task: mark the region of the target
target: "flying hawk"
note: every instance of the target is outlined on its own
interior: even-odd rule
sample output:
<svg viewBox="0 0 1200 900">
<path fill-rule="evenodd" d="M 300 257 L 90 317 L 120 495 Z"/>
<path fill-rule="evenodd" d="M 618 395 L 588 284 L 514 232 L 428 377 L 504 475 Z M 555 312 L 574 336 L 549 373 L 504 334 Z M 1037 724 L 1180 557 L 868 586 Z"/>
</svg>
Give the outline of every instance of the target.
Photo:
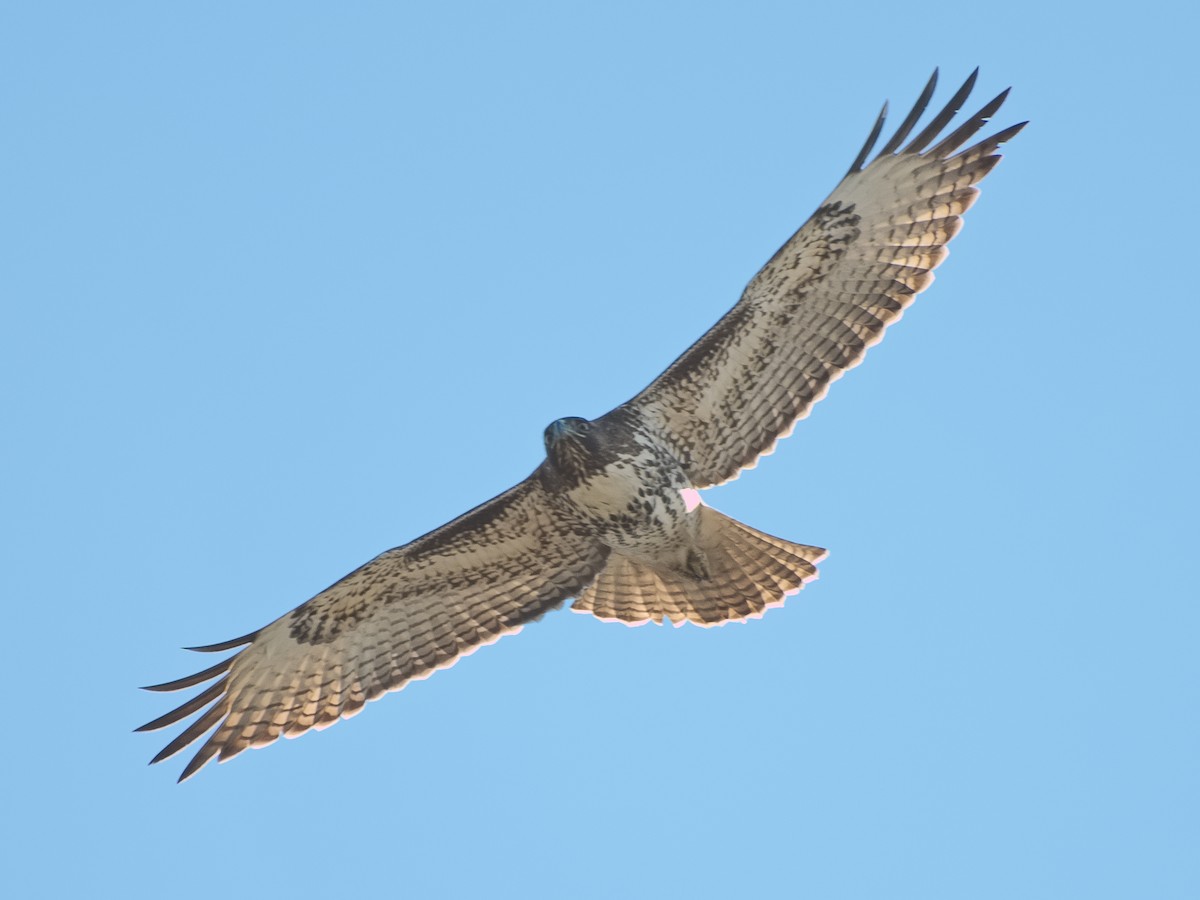
<svg viewBox="0 0 1200 900">
<path fill-rule="evenodd" d="M 182 772 L 181 782 L 206 764 L 353 716 L 368 702 L 422 678 L 575 598 L 573 608 L 607 621 L 712 625 L 757 617 L 814 578 L 827 551 L 760 533 L 701 504 L 696 491 L 732 479 L 773 447 L 845 371 L 856 364 L 932 278 L 984 178 L 1000 159 L 996 149 L 1026 124 L 1014 125 L 961 150 L 1002 106 L 1007 89 L 938 142 L 972 90 L 977 69 L 933 120 L 908 141 L 935 90 L 936 70 L 902 125 L 868 163 L 885 121 L 886 104 L 849 171 L 826 201 L 750 281 L 737 304 L 640 394 L 598 419 L 560 418 L 544 431 L 546 458 L 527 479 L 457 519 L 403 546 L 388 550 L 268 626 L 232 640 L 191 650 L 238 653 L 197 674 L 147 689 L 173 692 L 215 680 L 205 691 L 137 730 L 156 730 L 205 711 L 152 760 L 167 759 L 215 728 Z"/>
</svg>

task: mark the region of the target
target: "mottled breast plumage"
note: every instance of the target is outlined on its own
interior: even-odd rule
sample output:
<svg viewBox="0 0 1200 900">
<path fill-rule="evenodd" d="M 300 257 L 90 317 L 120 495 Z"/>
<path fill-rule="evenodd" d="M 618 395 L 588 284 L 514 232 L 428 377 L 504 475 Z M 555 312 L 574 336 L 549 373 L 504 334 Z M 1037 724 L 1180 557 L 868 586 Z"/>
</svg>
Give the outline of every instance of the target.
<svg viewBox="0 0 1200 900">
<path fill-rule="evenodd" d="M 673 557 L 681 546 L 689 544 L 695 524 L 681 492 L 691 486 L 679 462 L 667 444 L 651 432 L 638 417 L 619 410 L 597 420 L 559 419 L 546 429 L 547 459 L 543 467 L 543 481 L 547 488 L 582 525 L 597 535 L 607 546 L 641 558 L 656 559 L 668 553 Z"/>
</svg>

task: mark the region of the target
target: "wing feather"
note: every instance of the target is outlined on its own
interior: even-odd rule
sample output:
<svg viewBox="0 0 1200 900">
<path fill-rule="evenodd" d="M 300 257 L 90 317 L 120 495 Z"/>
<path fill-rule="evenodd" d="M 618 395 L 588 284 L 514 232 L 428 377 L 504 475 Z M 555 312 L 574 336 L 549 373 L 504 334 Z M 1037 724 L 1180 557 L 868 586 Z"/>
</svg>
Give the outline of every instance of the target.
<svg viewBox="0 0 1200 900">
<path fill-rule="evenodd" d="M 883 128 L 881 115 L 850 171 L 826 201 L 750 282 L 736 306 L 650 385 L 620 409 L 637 414 L 673 445 L 695 487 L 705 487 L 729 480 L 772 449 L 827 391 L 830 384 L 858 363 L 916 296 L 933 281 L 933 270 L 946 258 L 946 244 L 960 231 L 961 217 L 979 195 L 977 185 L 1000 160 L 995 149 L 1022 129 L 1025 123 L 1008 127 L 961 151 L 1000 108 L 1009 93 L 1005 90 L 927 151 L 966 102 L 977 79 L 977 69 L 923 130 L 900 149 L 923 115 L 937 83 L 936 70 L 902 125 L 869 165 L 862 167 Z"/>
<path fill-rule="evenodd" d="M 926 110 L 936 88 L 939 73 L 936 67 L 921 94 L 908 115 L 893 136 L 881 150 L 877 158 L 891 155 L 901 146 Z"/>
<path fill-rule="evenodd" d="M 183 689 L 225 675 L 202 693 L 137 730 L 157 730 L 209 708 L 153 758 L 155 763 L 172 756 L 216 728 L 182 772 L 181 782 L 213 758 L 223 761 L 245 750 L 325 727 L 359 712 L 367 702 L 454 663 L 458 659 L 537 618 L 587 586 L 604 563 L 608 549 L 574 531 L 560 519 L 536 475 L 454 521 L 402 547 L 385 552 L 296 609 L 249 636 L 199 649 L 244 647 L 237 654 L 196 675 L 148 688 L 165 691 Z"/>
</svg>

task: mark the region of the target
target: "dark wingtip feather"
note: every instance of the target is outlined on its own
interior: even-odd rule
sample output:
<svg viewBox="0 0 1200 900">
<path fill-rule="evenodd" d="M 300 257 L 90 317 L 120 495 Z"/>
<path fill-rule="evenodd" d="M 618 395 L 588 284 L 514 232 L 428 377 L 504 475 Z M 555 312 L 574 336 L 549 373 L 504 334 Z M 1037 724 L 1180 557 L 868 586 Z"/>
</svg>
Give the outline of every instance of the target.
<svg viewBox="0 0 1200 900">
<path fill-rule="evenodd" d="M 219 703 L 207 711 L 203 716 L 194 722 L 169 743 L 151 760 L 151 764 L 156 764 L 174 755 L 219 723 L 226 713 L 225 704 Z"/>
<path fill-rule="evenodd" d="M 242 646 L 251 642 L 257 637 L 261 630 L 260 629 L 246 635 L 219 643 L 207 645 L 183 648 L 195 652 L 222 652 Z"/>
<path fill-rule="evenodd" d="M 142 690 L 157 692 L 171 692 L 181 690 L 210 680 L 228 670 L 236 656 L 218 663 L 211 667 L 198 673 L 165 683 L 141 687 Z"/>
<path fill-rule="evenodd" d="M 188 763 L 183 770 L 177 780 L 177 783 L 181 783 L 193 776 L 198 771 L 218 752 L 217 748 L 210 739 L 196 754 Z"/>
<path fill-rule="evenodd" d="M 1029 124 L 1029 120 L 1026 120 L 1006 128 L 986 140 L 985 143 L 994 148 L 999 146 L 1014 137 Z"/>
<path fill-rule="evenodd" d="M 986 124 L 1002 105 L 1010 92 L 1011 88 L 1006 88 L 958 128 L 945 138 L 929 151 L 932 156 L 939 157 L 947 156 L 955 151 Z"/>
<path fill-rule="evenodd" d="M 870 153 L 881 132 L 885 122 L 888 111 L 888 104 L 886 100 L 878 117 L 865 143 L 848 171 L 847 175 L 860 172 L 867 157 Z"/>
<path fill-rule="evenodd" d="M 920 154 L 929 145 L 960 110 L 973 89 L 980 69 L 976 68 L 947 104 L 935 117 L 923 131 L 906 147 L 904 152 L 909 153 Z"/>
<path fill-rule="evenodd" d="M 892 154 L 898 149 L 911 132 L 925 111 L 938 83 L 939 70 L 935 68 L 931 76 L 908 115 L 892 137 L 882 149 L 876 158 Z"/>
<path fill-rule="evenodd" d="M 189 716 L 218 698 L 224 692 L 226 685 L 226 679 L 222 679 L 195 697 L 169 712 L 135 729 L 135 732 L 147 732 L 161 729 Z"/>
</svg>

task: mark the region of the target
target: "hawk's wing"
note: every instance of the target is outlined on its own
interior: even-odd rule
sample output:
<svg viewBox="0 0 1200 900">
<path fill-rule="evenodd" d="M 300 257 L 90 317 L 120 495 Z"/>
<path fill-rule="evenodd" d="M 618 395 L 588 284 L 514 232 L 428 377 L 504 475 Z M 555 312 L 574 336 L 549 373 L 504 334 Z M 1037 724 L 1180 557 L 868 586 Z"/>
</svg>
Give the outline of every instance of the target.
<svg viewBox="0 0 1200 900">
<path fill-rule="evenodd" d="M 863 166 L 883 126 L 886 107 L 850 171 L 822 206 L 751 280 L 736 306 L 637 397 L 625 404 L 672 443 L 695 487 L 703 487 L 729 480 L 772 448 L 847 369 L 857 364 L 914 297 L 933 281 L 932 270 L 947 256 L 946 245 L 960 228 L 962 216 L 979 194 L 975 186 L 999 161 L 996 149 L 1025 125 L 1012 126 L 960 151 L 999 108 L 1008 92 L 1002 93 L 935 146 L 929 147 L 963 105 L 974 84 L 977 70 L 932 122 L 900 150 L 923 112 L 936 84 L 936 71 L 908 117 L 870 165 Z"/>
<path fill-rule="evenodd" d="M 241 652 L 196 675 L 148 689 L 173 692 L 219 677 L 217 682 L 184 705 L 138 729 L 152 730 L 173 724 L 207 706 L 208 710 L 157 755 L 153 763 L 173 755 L 217 726 L 181 774 L 181 782 L 215 756 L 222 761 L 248 749 L 330 725 L 359 711 L 365 703 L 443 667 L 557 606 L 589 584 L 603 565 L 609 551 L 595 541 L 577 535 L 555 515 L 536 475 L 446 525 L 402 547 L 385 552 L 291 612 L 251 635 L 197 650 L 222 651 L 248 644 Z"/>
</svg>

